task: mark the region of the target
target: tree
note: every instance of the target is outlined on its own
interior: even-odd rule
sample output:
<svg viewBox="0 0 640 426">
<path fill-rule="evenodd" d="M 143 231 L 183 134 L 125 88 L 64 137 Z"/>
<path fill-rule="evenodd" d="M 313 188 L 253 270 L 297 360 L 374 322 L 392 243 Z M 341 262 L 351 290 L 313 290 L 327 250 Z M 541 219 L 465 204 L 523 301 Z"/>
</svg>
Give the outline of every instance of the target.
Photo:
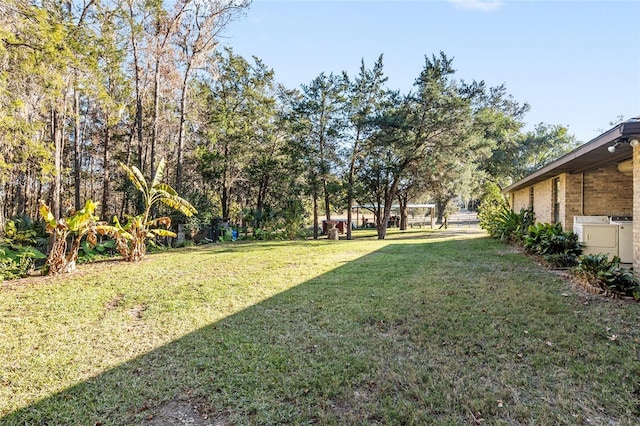
<svg viewBox="0 0 640 426">
<path fill-rule="evenodd" d="M 206 2 L 201 2 L 186 0 L 182 0 L 185 4 L 183 15 L 178 24 L 178 28 L 174 37 L 175 43 L 178 48 L 178 63 L 182 73 L 179 100 L 179 122 L 176 161 L 176 190 L 182 191 L 182 184 L 185 122 L 187 106 L 187 96 L 190 78 L 195 69 L 201 65 L 206 57 L 213 51 L 217 44 L 217 38 L 232 18 L 249 5 L 249 0 L 217 0 Z"/>
<path fill-rule="evenodd" d="M 369 154 L 378 155 L 382 150 L 385 155 L 379 156 L 375 163 L 380 165 L 378 175 L 385 178 L 376 180 L 381 186 L 369 189 L 375 191 L 372 198 L 380 198 L 378 206 L 377 224 L 378 238 L 384 240 L 391 211 L 401 180 L 411 168 L 436 152 L 450 151 L 469 135 L 471 126 L 471 95 L 464 90 L 464 86 L 452 78 L 455 72 L 452 66 L 452 61 L 441 51 L 439 56 L 425 57 L 425 65 L 414 85 L 417 91 L 402 98 L 395 94 L 393 101 L 382 111 L 377 120 L 378 132 L 370 139 Z"/>
<path fill-rule="evenodd" d="M 533 130 L 515 135 L 512 140 L 499 146 L 493 150 L 492 156 L 487 160 L 485 168 L 491 177 L 503 188 L 521 179 L 577 147 L 577 143 L 574 136 L 568 133 L 568 129 L 564 126 L 539 123 Z"/>
<path fill-rule="evenodd" d="M 373 132 L 372 119 L 385 95 L 383 85 L 387 80 L 383 73 L 383 58 L 381 54 L 372 69 L 367 69 L 362 60 L 359 74 L 350 85 L 348 101 L 348 116 L 349 125 L 347 138 L 345 138 L 344 155 L 348 160 L 348 168 L 346 172 L 347 213 L 347 240 L 352 239 L 352 208 L 356 193 L 356 184 L 354 180 L 357 170 L 358 159 L 363 155 L 363 143 Z"/>
<path fill-rule="evenodd" d="M 56 275 L 63 272 L 69 273 L 75 271 L 80 245 L 82 238 L 86 236 L 90 244 L 95 245 L 97 242 L 96 231 L 96 227 L 98 219 L 94 214 L 96 206 L 90 199 L 85 204 L 84 208 L 76 212 L 67 217 L 57 220 L 49 207 L 41 200 L 39 209 L 40 214 L 46 225 L 46 232 L 52 235 L 53 241 L 51 249 L 47 258 L 47 275 Z M 71 246 L 67 247 L 69 242 L 71 242 Z"/>
<path fill-rule="evenodd" d="M 344 113 L 346 99 L 345 97 L 348 82 L 345 75 L 338 76 L 333 74 L 327 75 L 322 73 L 308 85 L 303 85 L 300 95 L 293 106 L 293 116 L 297 123 L 296 134 L 298 138 L 298 148 L 303 154 L 306 166 L 308 190 L 313 200 L 314 239 L 318 237 L 318 201 L 322 195 L 324 210 L 327 222 L 331 220 L 331 197 L 338 187 L 335 175 L 339 168 L 341 159 L 339 155 L 338 146 L 344 136 L 346 121 Z"/>
<path fill-rule="evenodd" d="M 271 143 L 277 143 L 277 133 L 274 128 L 276 111 L 274 72 L 256 57 L 251 64 L 228 48 L 211 59 L 210 66 L 216 65 L 217 78 L 202 79 L 197 82 L 197 96 L 202 102 L 199 113 L 196 149 L 196 161 L 198 173 L 218 191 L 221 204 L 222 218 L 229 218 L 231 214 L 232 204 L 248 194 L 242 194 L 241 189 L 249 180 L 248 169 L 253 165 L 253 171 L 257 173 L 258 161 L 270 161 L 261 154 L 270 153 L 276 156 L 278 152 Z M 264 198 L 258 193 L 258 204 L 263 204 Z"/>
</svg>

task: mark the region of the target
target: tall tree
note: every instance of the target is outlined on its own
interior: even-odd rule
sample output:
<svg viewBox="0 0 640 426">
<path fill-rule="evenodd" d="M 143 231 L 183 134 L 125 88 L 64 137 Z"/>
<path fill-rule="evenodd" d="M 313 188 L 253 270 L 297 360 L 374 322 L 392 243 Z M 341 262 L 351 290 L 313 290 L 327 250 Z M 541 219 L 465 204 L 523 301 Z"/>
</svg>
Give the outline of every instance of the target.
<svg viewBox="0 0 640 426">
<path fill-rule="evenodd" d="M 384 188 L 376 190 L 377 196 L 383 195 L 377 224 L 378 238 L 384 240 L 393 202 L 396 198 L 398 188 L 403 177 L 411 167 L 420 162 L 437 151 L 446 151 L 452 149 L 470 131 L 470 95 L 465 93 L 463 85 L 453 78 L 455 71 L 452 66 L 452 61 L 441 51 L 439 56 L 434 55 L 430 58 L 425 57 L 425 65 L 414 85 L 417 91 L 402 98 L 396 96 L 395 101 L 380 114 L 377 123 L 379 130 L 371 139 L 371 145 L 380 147 L 370 152 L 377 152 L 379 148 L 384 148 L 386 153 L 385 166 L 387 176 L 384 182 Z"/>
<path fill-rule="evenodd" d="M 485 162 L 485 169 L 501 188 L 519 180 L 538 169 L 576 148 L 578 144 L 575 138 L 564 126 L 539 123 L 532 131 L 522 132 L 513 135 L 511 139 L 497 146 L 493 151 L 491 157 Z"/>
<path fill-rule="evenodd" d="M 370 135 L 373 130 L 372 121 L 374 115 L 385 96 L 383 84 L 389 79 L 383 74 L 383 57 L 381 54 L 371 70 L 366 68 L 363 59 L 358 75 L 350 85 L 348 104 L 348 135 L 345 141 L 344 152 L 349 161 L 346 173 L 347 217 L 347 240 L 352 239 L 352 208 L 356 192 L 355 178 L 357 171 L 358 158 L 363 154 L 363 143 Z"/>
<path fill-rule="evenodd" d="M 325 215 L 327 222 L 331 220 L 331 196 L 335 191 L 337 181 L 335 177 L 341 162 L 338 147 L 343 138 L 346 124 L 346 117 L 344 113 L 348 83 L 344 75 L 327 74 L 322 73 L 308 85 L 302 85 L 301 95 L 293 107 L 293 113 L 298 123 L 298 131 L 300 148 L 304 153 L 307 165 L 308 181 L 314 205 L 314 237 L 317 238 L 318 228 L 318 199 L 322 196 Z"/>
<path fill-rule="evenodd" d="M 216 0 L 205 2 L 200 2 L 188 0 L 182 0 L 185 5 L 183 16 L 179 21 L 177 30 L 174 38 L 178 51 L 177 63 L 182 72 L 179 100 L 179 122 L 176 161 L 176 190 L 181 192 L 182 187 L 185 121 L 187 106 L 187 96 L 190 78 L 197 67 L 201 66 L 204 60 L 215 48 L 217 44 L 217 38 L 231 20 L 245 8 L 249 6 L 249 0 Z"/>
<path fill-rule="evenodd" d="M 205 179 L 213 183 L 220 197 L 222 216 L 229 219 L 233 201 L 241 196 L 239 189 L 247 178 L 247 169 L 256 152 L 256 147 L 268 142 L 272 128 L 275 107 L 273 70 L 269 69 L 259 59 L 254 58 L 253 64 L 234 54 L 231 49 L 226 49 L 213 57 L 210 64 L 216 67 L 215 78 L 199 81 L 197 98 L 202 99 L 198 128 L 197 163 L 198 170 Z"/>
</svg>

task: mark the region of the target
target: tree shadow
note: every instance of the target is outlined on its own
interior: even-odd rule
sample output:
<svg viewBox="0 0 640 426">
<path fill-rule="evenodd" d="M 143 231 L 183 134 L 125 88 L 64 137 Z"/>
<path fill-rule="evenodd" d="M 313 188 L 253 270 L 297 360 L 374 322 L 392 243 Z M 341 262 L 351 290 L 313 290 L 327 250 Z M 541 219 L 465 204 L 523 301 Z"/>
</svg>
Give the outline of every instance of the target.
<svg viewBox="0 0 640 426">
<path fill-rule="evenodd" d="M 36 424 L 58 425 L 65 424 L 181 424 L 178 415 L 193 418 L 191 424 L 235 424 L 231 417 L 236 415 L 252 424 L 266 418 L 284 423 L 316 418 L 314 412 L 342 410 L 359 412 L 363 407 L 330 407 L 352 385 L 360 389 L 364 377 L 377 368 L 369 358 L 358 356 L 357 351 L 369 345 L 367 340 L 378 335 L 380 324 L 403 320 L 390 310 L 400 289 L 390 285 L 399 275 L 415 273 L 415 255 L 426 248 L 424 244 L 387 245 L 381 250 L 343 264 L 331 271 L 191 333 L 85 381 L 1 418 L 0 423 L 11 425 Z M 456 249 L 457 241 L 443 241 L 438 250 L 429 250 L 434 261 Z M 266 250 L 271 244 L 265 243 L 252 247 L 244 246 L 242 250 Z M 380 262 L 380 255 L 393 259 L 393 268 L 386 262 Z"/>
</svg>

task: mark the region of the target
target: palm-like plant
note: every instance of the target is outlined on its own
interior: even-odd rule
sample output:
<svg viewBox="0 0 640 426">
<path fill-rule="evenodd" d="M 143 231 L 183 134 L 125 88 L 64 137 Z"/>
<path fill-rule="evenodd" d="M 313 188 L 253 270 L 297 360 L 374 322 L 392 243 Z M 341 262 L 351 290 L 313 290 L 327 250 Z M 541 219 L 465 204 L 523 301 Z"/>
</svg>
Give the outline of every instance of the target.
<svg viewBox="0 0 640 426">
<path fill-rule="evenodd" d="M 54 215 L 44 201 L 40 201 L 39 211 L 46 224 L 46 232 L 53 235 L 53 242 L 51 250 L 47 258 L 47 274 L 54 275 L 64 272 L 71 272 L 75 269 L 80 245 L 82 238 L 86 235 L 90 244 L 95 245 L 97 241 L 96 233 L 97 217 L 93 215 L 97 206 L 91 200 L 87 200 L 84 208 L 67 217 L 56 221 Z M 71 242 L 71 246 L 67 247 L 69 242 Z"/>
<path fill-rule="evenodd" d="M 180 212 L 189 217 L 198 212 L 189 202 L 179 196 L 175 190 L 168 184 L 162 183 L 166 162 L 162 158 L 150 186 L 143 175 L 137 167 L 120 164 L 137 190 L 143 194 L 144 210 L 142 214 L 128 218 L 127 223 L 123 226 L 115 216 L 113 226 L 102 226 L 98 228 L 98 232 L 108 234 L 116 239 L 117 249 L 125 260 L 133 262 L 141 260 L 146 253 L 146 239 L 158 236 L 164 237 L 168 236 L 173 237 L 177 235 L 166 228 L 171 227 L 171 218 L 165 217 L 151 219 L 151 211 L 154 204 L 160 202 Z"/>
</svg>

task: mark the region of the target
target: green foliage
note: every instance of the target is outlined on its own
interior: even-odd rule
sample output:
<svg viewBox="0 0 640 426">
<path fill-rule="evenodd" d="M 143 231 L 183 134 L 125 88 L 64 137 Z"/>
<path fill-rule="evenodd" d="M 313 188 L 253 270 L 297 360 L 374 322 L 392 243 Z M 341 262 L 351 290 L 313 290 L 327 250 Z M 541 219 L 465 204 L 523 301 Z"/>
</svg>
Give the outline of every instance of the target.
<svg viewBox="0 0 640 426">
<path fill-rule="evenodd" d="M 567 127 L 556 125 L 548 125 L 540 123 L 531 131 L 525 133 L 521 132 L 504 141 L 493 150 L 492 156 L 486 163 L 486 170 L 502 184 L 508 185 L 520 179 L 574 149 L 577 145 L 574 136 L 569 133 Z"/>
<path fill-rule="evenodd" d="M 504 196 L 501 194 L 500 189 L 495 183 L 491 182 L 484 183 L 483 192 L 478 209 L 478 216 L 481 228 L 487 230 L 491 236 L 494 236 L 495 219 L 505 210 L 508 209 L 508 205 Z"/>
<path fill-rule="evenodd" d="M 42 259 L 46 259 L 45 255 L 34 247 L 0 243 L 0 280 L 20 278 L 28 275 L 33 268 L 35 260 Z"/>
<path fill-rule="evenodd" d="M 559 267 L 568 267 L 576 265 L 581 252 L 581 248 L 576 234 L 572 232 L 564 232 L 560 223 L 553 224 L 545 223 L 539 223 L 534 225 L 529 226 L 527 235 L 524 237 L 523 246 L 529 252 L 541 256 L 553 265 Z"/>
<path fill-rule="evenodd" d="M 297 199 L 290 199 L 285 202 L 280 215 L 282 216 L 283 230 L 285 237 L 290 240 L 298 238 L 304 235 L 302 231 L 306 215 L 303 203 Z"/>
<path fill-rule="evenodd" d="M 304 206 L 301 200 L 291 198 L 284 202 L 277 211 L 267 206 L 264 210 L 260 211 L 250 209 L 245 211 L 244 218 L 246 222 L 254 224 L 253 235 L 254 239 L 261 240 L 292 240 L 305 237 L 304 222 L 307 216 Z"/>
<path fill-rule="evenodd" d="M 6 222 L 4 229 L 2 240 L 6 243 L 12 245 L 25 245 L 34 246 L 42 248 L 46 245 L 46 235 L 43 223 L 41 222 L 34 222 L 27 216 L 17 216 Z"/>
<path fill-rule="evenodd" d="M 168 230 L 171 224 L 171 219 L 167 216 L 154 219 L 150 217 L 152 208 L 156 203 L 161 203 L 189 217 L 198 212 L 189 202 L 179 196 L 171 186 L 162 182 L 166 165 L 165 159 L 161 159 L 150 186 L 141 172 L 135 165 L 130 167 L 122 163 L 119 164 L 127 174 L 130 181 L 141 194 L 144 201 L 144 212 L 136 216 L 129 216 L 126 224 L 122 225 L 116 216 L 113 220 L 113 226 L 102 225 L 98 228 L 98 232 L 108 235 L 115 239 L 117 249 L 124 259 L 132 262 L 141 260 L 145 255 L 147 248 L 147 240 L 152 243 L 152 239 L 156 237 L 176 237 L 176 234 Z"/>
<path fill-rule="evenodd" d="M 81 242 L 78 257 L 78 263 L 87 263 L 102 259 L 113 257 L 116 252 L 116 242 L 110 238 L 109 240 L 102 242 L 98 242 L 94 245 L 90 244 L 87 240 Z"/>
<path fill-rule="evenodd" d="M 578 258 L 578 266 L 573 270 L 574 274 L 587 280 L 591 283 L 614 295 L 631 296 L 640 300 L 640 287 L 633 274 L 632 270 L 620 266 L 620 258 L 614 255 L 610 262 L 606 254 L 595 254 L 583 255 Z"/>
<path fill-rule="evenodd" d="M 34 268 L 35 261 L 47 258 L 38 248 L 45 249 L 47 240 L 44 232 L 44 228 L 41 222 L 33 222 L 28 216 L 18 216 L 6 222 L 4 229 L 4 235 L 0 241 L 0 279 L 13 279 L 25 276 Z"/>
<path fill-rule="evenodd" d="M 82 239 L 86 236 L 87 240 L 90 244 L 95 244 L 97 240 L 96 231 L 96 227 L 98 219 L 94 214 L 96 206 L 91 200 L 87 200 L 83 209 L 57 221 L 49 207 L 42 201 L 40 201 L 39 212 L 45 223 L 46 227 L 46 232 L 53 236 L 53 244 L 47 258 L 45 270 L 48 275 L 54 275 L 64 272 L 72 272 L 75 268 Z"/>
<path fill-rule="evenodd" d="M 493 238 L 499 239 L 503 241 L 512 242 L 517 242 L 522 241 L 526 231 L 535 221 L 535 216 L 532 210 L 523 209 L 518 213 L 513 212 L 505 206 L 495 206 L 497 207 L 483 210 L 481 225 L 489 234 Z"/>
</svg>

